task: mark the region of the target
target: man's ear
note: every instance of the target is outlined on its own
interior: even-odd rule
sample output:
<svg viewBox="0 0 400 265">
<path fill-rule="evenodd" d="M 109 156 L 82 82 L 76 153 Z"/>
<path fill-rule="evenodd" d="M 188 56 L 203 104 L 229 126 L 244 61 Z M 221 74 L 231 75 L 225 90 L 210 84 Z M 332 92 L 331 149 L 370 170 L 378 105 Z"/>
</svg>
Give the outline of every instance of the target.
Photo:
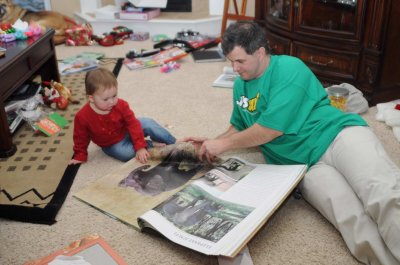
<svg viewBox="0 0 400 265">
<path fill-rule="evenodd" d="M 91 103 L 95 102 L 94 101 L 93 95 L 88 95 L 88 101 Z"/>
<path fill-rule="evenodd" d="M 266 56 L 266 52 L 265 47 L 260 47 L 258 50 L 259 54 L 261 57 L 265 57 Z"/>
</svg>

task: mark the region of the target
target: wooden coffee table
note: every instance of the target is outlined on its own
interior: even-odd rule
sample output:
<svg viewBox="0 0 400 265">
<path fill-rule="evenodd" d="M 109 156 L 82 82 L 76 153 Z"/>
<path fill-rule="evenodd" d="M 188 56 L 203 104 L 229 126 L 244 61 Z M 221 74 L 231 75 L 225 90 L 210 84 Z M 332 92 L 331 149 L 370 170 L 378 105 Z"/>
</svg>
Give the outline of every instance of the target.
<svg viewBox="0 0 400 265">
<path fill-rule="evenodd" d="M 0 157 L 8 157 L 13 155 L 17 151 L 16 147 L 13 143 L 7 120 L 4 103 L 9 96 L 23 84 L 34 76 L 41 75 L 41 80 L 46 81 L 54 80 L 59 82 L 60 79 L 54 44 L 52 38 L 54 34 L 54 30 L 50 29 L 40 36 L 24 40 L 20 40 L 6 43 L 0 42 L 0 46 L 7 49 L 5 57 L 0 58 L 0 119 Z"/>
</svg>

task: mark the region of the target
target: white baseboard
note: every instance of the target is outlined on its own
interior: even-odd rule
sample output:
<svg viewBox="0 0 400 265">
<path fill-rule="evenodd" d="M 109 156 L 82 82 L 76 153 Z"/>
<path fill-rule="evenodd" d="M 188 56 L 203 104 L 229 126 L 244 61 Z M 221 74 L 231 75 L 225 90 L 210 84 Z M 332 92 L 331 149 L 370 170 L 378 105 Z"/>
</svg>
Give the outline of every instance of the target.
<svg viewBox="0 0 400 265">
<path fill-rule="evenodd" d="M 74 15 L 76 20 L 80 23 L 90 23 L 93 29 L 93 33 L 96 35 L 100 35 L 112 31 L 112 28 L 118 26 L 125 26 L 134 31 L 135 32 L 149 32 L 150 36 L 153 36 L 159 34 L 166 34 L 169 38 L 174 38 L 177 32 L 184 30 L 190 30 L 199 32 L 201 34 L 215 37 L 220 35 L 222 19 L 222 16 L 211 16 L 207 18 L 189 20 L 187 19 L 177 19 L 155 18 L 147 21 L 133 20 L 121 20 L 117 19 L 103 20 L 97 20 L 89 15 L 76 12 Z"/>
</svg>

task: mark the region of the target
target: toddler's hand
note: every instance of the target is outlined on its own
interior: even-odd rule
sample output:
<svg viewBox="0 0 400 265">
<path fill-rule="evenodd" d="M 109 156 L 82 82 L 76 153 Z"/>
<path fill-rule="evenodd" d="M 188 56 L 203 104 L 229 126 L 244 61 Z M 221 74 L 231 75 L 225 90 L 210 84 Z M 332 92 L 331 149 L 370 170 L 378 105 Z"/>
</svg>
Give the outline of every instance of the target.
<svg viewBox="0 0 400 265">
<path fill-rule="evenodd" d="M 147 162 L 147 161 L 150 156 L 149 152 L 144 148 L 139 149 L 136 153 L 136 159 L 142 163 L 143 163 L 143 164 Z"/>
<path fill-rule="evenodd" d="M 71 159 L 69 163 L 67 164 L 72 165 L 84 163 L 83 161 L 75 160 L 76 159 Z"/>
</svg>

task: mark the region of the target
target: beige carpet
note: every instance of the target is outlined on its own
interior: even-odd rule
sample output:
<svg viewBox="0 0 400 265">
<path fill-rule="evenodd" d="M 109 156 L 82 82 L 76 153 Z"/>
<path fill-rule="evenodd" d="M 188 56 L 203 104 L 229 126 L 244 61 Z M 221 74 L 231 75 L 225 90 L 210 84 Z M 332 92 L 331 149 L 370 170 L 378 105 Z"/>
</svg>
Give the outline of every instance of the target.
<svg viewBox="0 0 400 265">
<path fill-rule="evenodd" d="M 0 181 L 1 185 L 0 200 L 0 216 L 9 218 L 15 220 L 28 220 L 34 223 L 41 223 L 50 224 L 54 223 L 54 218 L 64 199 L 72 181 L 71 176 L 73 176 L 76 169 L 71 168 L 65 172 L 69 161 L 73 154 L 73 150 L 70 148 L 73 143 L 72 137 L 73 133 L 73 121 L 75 114 L 86 101 L 86 97 L 84 87 L 84 81 L 85 73 L 81 72 L 73 75 L 61 76 L 61 82 L 67 87 L 75 87 L 74 98 L 80 102 L 76 104 L 70 104 L 66 110 L 56 110 L 56 112 L 64 117 L 69 122 L 61 131 L 52 137 L 48 137 L 42 133 L 35 133 L 31 126 L 27 122 L 23 123 L 13 136 L 13 141 L 17 147 L 17 151 L 13 156 L 6 158 L 0 158 Z M 117 59 L 111 58 L 104 58 L 98 62 L 103 67 L 113 70 L 117 63 Z"/>
<path fill-rule="evenodd" d="M 109 217 L 72 197 L 73 193 L 84 187 L 89 183 L 118 168 L 122 163 L 105 156 L 98 147 L 91 145 L 89 149 L 89 162 L 81 167 L 64 205 L 56 218 L 58 222 L 51 226 L 23 223 L 0 219 L 0 264 L 21 264 L 27 260 L 34 259 L 47 254 L 89 234 L 98 233 L 130 264 L 218 264 L 216 257 L 207 257 L 203 255 L 173 244 L 166 240 L 149 234 L 143 234 Z M 166 74 L 160 72 L 158 68 L 130 71 L 123 66 L 118 79 L 120 88 L 119 96 L 129 102 L 137 115 L 151 117 L 168 127 L 176 137 L 193 136 L 215 136 L 226 129 L 232 106 L 230 89 L 210 87 L 212 82 L 221 72 L 222 68 L 229 62 L 201 63 L 193 63 L 192 57 L 186 57 L 181 62 L 181 69 Z M 268 222 L 248 245 L 254 264 L 268 264 L 272 265 L 287 264 L 349 264 L 359 264 L 349 253 L 339 233 L 315 210 L 304 201 L 290 198 Z M 151 42 L 136 42 L 126 41 L 124 45 L 111 47 L 71 47 L 57 46 L 57 52 L 59 59 L 74 55 L 84 50 L 97 51 L 104 51 L 107 57 L 122 57 L 132 48 L 151 48 Z M 394 138 L 391 131 L 385 125 L 374 120 L 375 109 L 373 107 L 365 116 L 384 143 L 392 157 L 400 165 L 400 145 Z M 255 150 L 241 150 L 238 155 L 254 162 L 263 162 L 261 155 Z"/>
</svg>

